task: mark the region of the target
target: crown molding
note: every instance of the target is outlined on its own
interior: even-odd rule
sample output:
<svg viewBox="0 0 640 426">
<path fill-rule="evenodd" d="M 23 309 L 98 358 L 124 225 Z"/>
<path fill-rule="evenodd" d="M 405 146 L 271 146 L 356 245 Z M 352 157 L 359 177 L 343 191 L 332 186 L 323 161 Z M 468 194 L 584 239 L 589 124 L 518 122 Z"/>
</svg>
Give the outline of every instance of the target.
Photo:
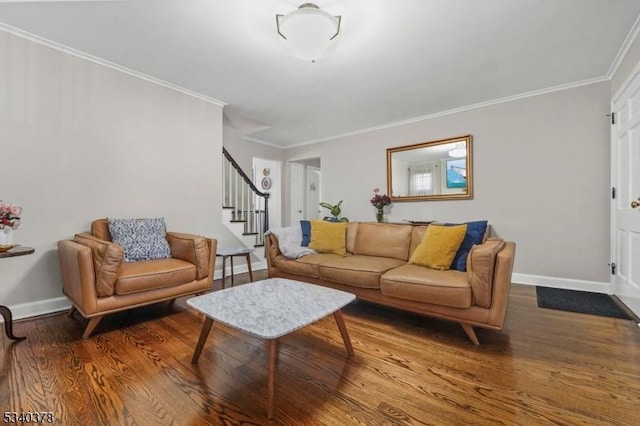
<svg viewBox="0 0 640 426">
<path fill-rule="evenodd" d="M 609 76 L 601 76 L 595 78 L 574 82 L 568 84 L 555 86 L 548 88 L 527 92 L 520 94 L 478 103 L 462 107 L 426 115 L 404 120 L 344 133 L 328 137 L 305 141 L 296 144 L 285 146 L 286 149 L 326 142 L 347 137 L 355 136 L 367 133 L 406 125 L 441 117 L 482 108 L 494 105 L 557 92 L 608 81 L 610 81 Z"/>
<path fill-rule="evenodd" d="M 0 22 L 0 30 L 13 35 L 56 50 L 76 57 L 123 73 L 159 86 L 167 88 L 206 102 L 222 107 L 228 105 L 224 102 L 190 90 L 123 66 L 92 55 L 87 53 L 58 43 Z"/>
<path fill-rule="evenodd" d="M 640 33 L 640 16 L 638 16 L 624 41 L 616 55 L 607 73 L 608 78 L 612 79 L 629 50 L 631 46 L 636 39 Z"/>
</svg>

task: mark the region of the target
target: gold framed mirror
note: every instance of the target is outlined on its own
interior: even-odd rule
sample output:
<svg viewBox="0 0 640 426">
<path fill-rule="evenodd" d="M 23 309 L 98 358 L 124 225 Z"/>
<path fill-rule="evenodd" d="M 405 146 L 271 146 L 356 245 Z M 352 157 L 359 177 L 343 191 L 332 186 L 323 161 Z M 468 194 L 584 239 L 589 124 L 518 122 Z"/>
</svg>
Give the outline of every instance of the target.
<svg viewBox="0 0 640 426">
<path fill-rule="evenodd" d="M 391 148 L 387 148 L 387 193 L 394 202 L 463 199 L 473 199 L 473 170 L 472 135 L 458 137 Z"/>
</svg>

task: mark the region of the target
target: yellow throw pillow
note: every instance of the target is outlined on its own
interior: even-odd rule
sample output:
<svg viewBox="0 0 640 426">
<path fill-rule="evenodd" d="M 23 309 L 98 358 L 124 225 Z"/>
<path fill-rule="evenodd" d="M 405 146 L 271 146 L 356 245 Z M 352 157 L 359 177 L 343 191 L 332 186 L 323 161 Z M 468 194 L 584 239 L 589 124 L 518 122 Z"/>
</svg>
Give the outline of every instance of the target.
<svg viewBox="0 0 640 426">
<path fill-rule="evenodd" d="M 467 228 L 467 224 L 455 226 L 449 226 L 429 225 L 426 230 L 422 241 L 415 250 L 410 259 L 410 263 L 428 267 L 433 269 L 444 270 L 450 269 L 451 265 L 460 246 L 466 234 Z"/>
<path fill-rule="evenodd" d="M 347 222 L 330 222 L 319 220 L 311 220 L 311 233 L 310 242 L 308 247 L 320 253 L 334 253 L 340 255 L 346 255 L 346 238 Z"/>
</svg>

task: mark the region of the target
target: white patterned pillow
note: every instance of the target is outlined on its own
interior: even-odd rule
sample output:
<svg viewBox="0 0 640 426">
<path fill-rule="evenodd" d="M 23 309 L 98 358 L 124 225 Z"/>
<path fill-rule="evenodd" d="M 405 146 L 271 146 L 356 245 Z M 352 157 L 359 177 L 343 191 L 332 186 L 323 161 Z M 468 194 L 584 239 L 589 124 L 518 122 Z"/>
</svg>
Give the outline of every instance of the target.
<svg viewBox="0 0 640 426">
<path fill-rule="evenodd" d="M 130 262 L 153 259 L 168 258 L 172 257 L 170 247 L 166 239 L 166 228 L 164 218 L 153 218 L 149 219 L 108 219 L 109 229 L 113 242 L 122 246 L 124 251 L 124 262 Z"/>
</svg>

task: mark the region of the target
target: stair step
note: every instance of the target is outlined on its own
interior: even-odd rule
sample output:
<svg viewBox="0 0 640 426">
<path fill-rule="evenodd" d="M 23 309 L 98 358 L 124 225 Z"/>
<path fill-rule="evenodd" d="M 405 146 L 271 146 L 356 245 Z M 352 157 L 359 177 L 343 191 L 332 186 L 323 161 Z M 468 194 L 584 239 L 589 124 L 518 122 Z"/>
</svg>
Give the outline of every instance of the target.
<svg viewBox="0 0 640 426">
<path fill-rule="evenodd" d="M 244 220 L 231 220 L 228 222 L 233 223 L 245 223 L 248 221 Z"/>
<path fill-rule="evenodd" d="M 254 235 L 258 235 L 258 233 L 256 232 L 249 232 L 245 233 L 242 233 L 242 235 L 247 236 Z"/>
<path fill-rule="evenodd" d="M 226 209 L 233 209 L 236 207 L 232 206 L 224 206 L 221 208 Z"/>
<path fill-rule="evenodd" d="M 264 244 L 255 244 L 254 247 L 264 247 Z"/>
</svg>

